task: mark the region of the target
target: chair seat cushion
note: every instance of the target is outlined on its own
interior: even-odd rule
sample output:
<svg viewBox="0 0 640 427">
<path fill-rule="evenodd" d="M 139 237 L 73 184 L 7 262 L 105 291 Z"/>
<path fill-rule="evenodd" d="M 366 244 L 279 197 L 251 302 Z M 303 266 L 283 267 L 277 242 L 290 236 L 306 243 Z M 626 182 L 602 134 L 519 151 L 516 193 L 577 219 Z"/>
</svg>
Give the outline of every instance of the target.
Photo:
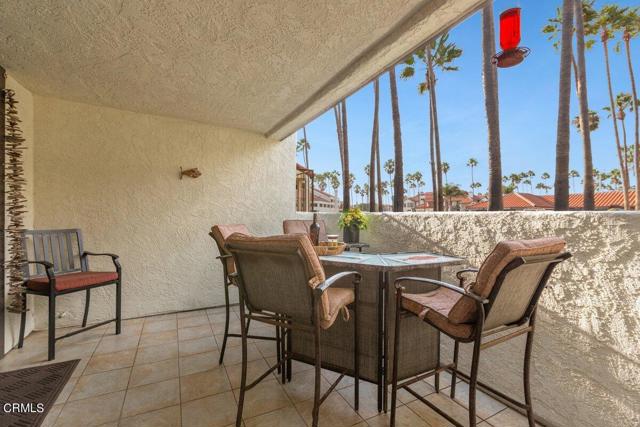
<svg viewBox="0 0 640 427">
<path fill-rule="evenodd" d="M 98 272 L 89 271 L 85 272 L 77 272 L 58 275 L 55 276 L 56 282 L 56 290 L 59 291 L 82 288 L 107 282 L 112 282 L 117 280 L 118 276 L 116 272 Z M 36 291 L 43 291 L 45 292 L 49 290 L 49 281 L 47 276 L 28 279 L 26 284 L 27 288 Z"/>
<path fill-rule="evenodd" d="M 324 293 L 327 297 L 329 305 L 329 316 L 322 319 L 321 318 L 320 325 L 323 329 L 328 329 L 335 321 L 338 315 L 343 308 L 355 301 L 355 294 L 353 290 L 348 288 L 328 288 Z"/>
<path fill-rule="evenodd" d="M 449 289 L 442 287 L 431 292 L 420 294 L 403 294 L 402 307 L 407 310 L 415 314 L 422 319 L 432 324 L 445 333 L 459 339 L 468 339 L 472 336 L 474 327 L 472 324 L 464 323 L 454 323 L 449 320 L 449 316 L 452 309 L 463 296 Z"/>
</svg>

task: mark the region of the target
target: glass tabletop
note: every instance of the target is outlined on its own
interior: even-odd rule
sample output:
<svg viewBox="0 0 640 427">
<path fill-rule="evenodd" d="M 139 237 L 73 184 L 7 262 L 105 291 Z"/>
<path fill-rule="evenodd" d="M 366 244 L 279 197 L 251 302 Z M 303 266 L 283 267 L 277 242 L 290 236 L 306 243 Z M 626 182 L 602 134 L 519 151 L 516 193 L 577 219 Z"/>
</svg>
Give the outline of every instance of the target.
<svg viewBox="0 0 640 427">
<path fill-rule="evenodd" d="M 379 253 L 381 254 L 347 252 L 337 255 L 319 256 L 320 260 L 324 263 L 333 264 L 348 264 L 383 268 L 388 267 L 427 266 L 432 265 L 459 264 L 465 261 L 464 259 L 456 257 L 426 252 Z"/>
</svg>

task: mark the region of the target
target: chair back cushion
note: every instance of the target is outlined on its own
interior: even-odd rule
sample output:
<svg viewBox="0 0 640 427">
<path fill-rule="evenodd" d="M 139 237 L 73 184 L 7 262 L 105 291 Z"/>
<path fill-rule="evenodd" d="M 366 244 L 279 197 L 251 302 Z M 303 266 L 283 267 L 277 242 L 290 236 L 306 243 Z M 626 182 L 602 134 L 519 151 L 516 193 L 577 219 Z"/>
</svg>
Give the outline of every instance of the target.
<svg viewBox="0 0 640 427">
<path fill-rule="evenodd" d="M 478 271 L 475 282 L 469 284 L 469 290 L 485 299 L 489 297 L 500 274 L 507 265 L 517 258 L 524 257 L 532 257 L 550 255 L 558 255 L 563 252 L 566 243 L 562 238 L 548 237 L 539 239 L 504 241 L 498 243 L 492 252 L 485 260 Z M 468 298 L 463 298 L 458 301 L 449 314 L 449 320 L 455 323 L 469 323 L 475 321 L 476 307 L 474 302 Z M 522 276 L 519 283 L 514 282 L 512 286 L 504 287 L 505 291 L 519 288 L 528 289 L 538 284 L 541 277 L 537 273 Z M 526 297 L 527 291 L 520 296 Z"/>
<path fill-rule="evenodd" d="M 225 248 L 226 239 L 231 235 L 235 233 L 240 233 L 246 235 L 251 235 L 245 224 L 227 224 L 225 225 L 216 225 L 211 228 L 211 232 L 209 233 L 213 238 L 217 244 L 220 255 L 231 255 Z M 227 274 L 231 274 L 235 272 L 235 265 L 232 258 L 227 258 L 223 260 L 227 267 Z"/>
<path fill-rule="evenodd" d="M 310 323 L 312 319 L 312 299 L 310 288 L 314 288 L 325 281 L 325 272 L 307 234 L 297 234 L 263 237 L 254 237 L 235 233 L 226 240 L 226 248 L 234 256 L 246 300 L 250 308 L 289 315 L 306 323 Z M 322 320 L 330 318 L 330 304 L 325 292 L 321 299 L 321 310 L 320 315 Z"/>
<path fill-rule="evenodd" d="M 313 220 L 283 220 L 283 230 L 284 234 L 304 234 L 309 235 L 310 230 L 310 226 L 313 224 Z M 326 224 L 324 220 L 317 220 L 320 227 L 319 237 L 319 241 L 326 241 L 329 239 L 327 237 Z"/>
</svg>

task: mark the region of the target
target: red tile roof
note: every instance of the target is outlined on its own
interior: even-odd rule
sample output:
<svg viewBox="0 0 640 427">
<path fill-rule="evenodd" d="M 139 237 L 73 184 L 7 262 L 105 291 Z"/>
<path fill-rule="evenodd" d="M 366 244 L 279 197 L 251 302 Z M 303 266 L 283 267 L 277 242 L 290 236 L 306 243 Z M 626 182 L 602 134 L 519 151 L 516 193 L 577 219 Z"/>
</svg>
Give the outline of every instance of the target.
<svg viewBox="0 0 640 427">
<path fill-rule="evenodd" d="M 519 193 L 513 192 L 503 196 L 503 209 L 508 210 L 535 209 L 553 209 L 554 205 L 554 195 L 537 195 L 526 193 Z M 624 207 L 622 191 L 609 191 L 595 193 L 595 201 L 596 209 L 620 209 Z M 569 199 L 569 208 L 578 210 L 583 208 L 583 194 L 570 194 Z M 488 201 L 476 203 L 470 206 L 466 209 L 473 210 L 488 210 Z M 630 208 L 635 208 L 635 191 L 629 191 Z"/>
</svg>

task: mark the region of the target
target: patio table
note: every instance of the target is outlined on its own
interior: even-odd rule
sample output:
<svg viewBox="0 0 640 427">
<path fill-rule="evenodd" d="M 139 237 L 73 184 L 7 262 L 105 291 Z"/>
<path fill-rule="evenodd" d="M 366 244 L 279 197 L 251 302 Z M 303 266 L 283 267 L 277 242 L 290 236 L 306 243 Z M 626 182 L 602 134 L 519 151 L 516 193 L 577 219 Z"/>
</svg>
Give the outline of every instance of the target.
<svg viewBox="0 0 640 427">
<path fill-rule="evenodd" d="M 391 378 L 389 370 L 392 352 L 389 344 L 393 342 L 395 311 L 395 294 L 393 286 L 395 278 L 409 274 L 413 276 L 431 278 L 440 280 L 442 267 L 464 264 L 465 259 L 426 252 L 400 253 L 382 253 L 378 254 L 347 252 L 339 255 L 319 257 L 328 277 L 338 272 L 354 270 L 362 273 L 362 280 L 360 284 L 359 331 L 360 377 L 377 385 L 378 411 L 387 410 L 387 391 Z M 399 372 L 399 379 L 405 379 L 435 368 L 439 363 L 439 333 L 415 316 L 402 321 L 402 337 Z M 353 363 L 353 323 L 339 318 L 331 328 L 321 332 L 321 355 L 323 368 L 339 372 L 352 369 Z M 292 336 L 293 358 L 310 364 L 313 360 L 313 341 L 311 336 L 297 331 Z M 408 292 L 423 293 L 436 288 L 410 282 L 405 286 Z M 351 287 L 350 277 L 333 285 L 340 287 Z"/>
</svg>

